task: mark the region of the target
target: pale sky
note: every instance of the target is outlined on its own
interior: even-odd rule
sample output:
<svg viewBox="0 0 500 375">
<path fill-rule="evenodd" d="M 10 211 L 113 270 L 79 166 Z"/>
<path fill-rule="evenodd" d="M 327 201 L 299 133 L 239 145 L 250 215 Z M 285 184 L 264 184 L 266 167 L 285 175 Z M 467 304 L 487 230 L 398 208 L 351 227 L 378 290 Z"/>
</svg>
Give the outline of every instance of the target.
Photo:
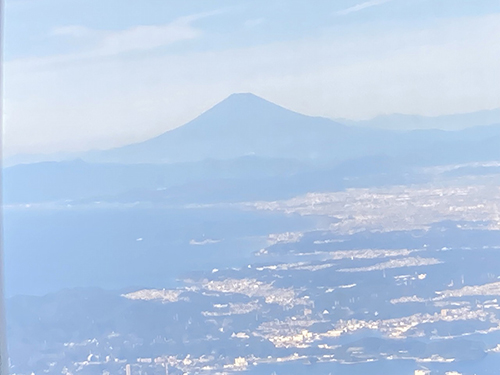
<svg viewBox="0 0 500 375">
<path fill-rule="evenodd" d="M 48 153 L 113 147 L 143 140 L 184 124 L 234 92 L 250 92 L 300 113 L 333 118 L 366 119 L 382 114 L 399 113 L 433 116 L 500 108 L 500 0 L 376 0 L 366 1 L 344 0 L 214 0 L 210 1 L 194 0 L 6 0 L 4 88 L 4 151 L 6 156 L 22 153 Z"/>
</svg>

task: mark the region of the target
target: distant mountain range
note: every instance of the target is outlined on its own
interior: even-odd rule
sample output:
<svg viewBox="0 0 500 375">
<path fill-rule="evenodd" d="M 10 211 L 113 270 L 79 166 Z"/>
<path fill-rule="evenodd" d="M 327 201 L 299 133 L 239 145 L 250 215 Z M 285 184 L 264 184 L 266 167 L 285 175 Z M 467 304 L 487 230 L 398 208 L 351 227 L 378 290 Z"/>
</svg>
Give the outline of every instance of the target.
<svg viewBox="0 0 500 375">
<path fill-rule="evenodd" d="M 139 200 L 185 202 L 205 202 L 250 199 L 275 199 L 285 195 L 374 184 L 410 182 L 416 175 L 412 169 L 416 167 L 495 160 L 500 160 L 500 124 L 468 128 L 460 131 L 425 130 L 399 131 L 341 124 L 325 118 L 307 116 L 291 111 L 251 94 L 234 94 L 184 126 L 166 132 L 150 140 L 109 150 L 83 153 L 75 160 L 21 164 L 4 169 L 4 201 L 8 204 L 71 200 L 104 200 L 133 202 Z"/>
<path fill-rule="evenodd" d="M 420 152 L 431 152 L 434 157 L 440 158 L 439 151 L 463 154 L 463 147 L 471 150 L 475 148 L 475 142 L 497 137 L 500 145 L 500 126 L 487 126 L 471 128 L 462 131 L 450 132 L 434 130 L 399 131 L 344 125 L 325 118 L 307 116 L 291 111 L 251 94 L 234 94 L 187 124 L 146 141 L 109 150 L 86 153 L 81 156 L 83 160 L 94 162 L 133 163 L 169 163 L 201 161 L 208 158 L 217 159 L 229 159 L 252 155 L 265 158 L 285 158 L 320 163 L 342 162 L 349 159 L 383 154 L 393 156 L 416 154 L 417 159 Z M 459 150 L 450 149 L 450 142 L 460 144 Z M 491 151 L 492 155 L 499 155 L 496 145 Z"/>
<path fill-rule="evenodd" d="M 332 120 L 320 117 L 306 116 L 289 110 L 251 94 L 246 93 L 232 95 L 187 124 L 145 141 L 108 150 L 75 154 L 33 155 L 19 155 L 5 160 L 6 166 L 37 161 L 58 161 L 78 158 L 88 162 L 107 163 L 166 163 L 195 162 L 207 159 L 233 159 L 248 156 L 267 158 L 292 159 L 320 163 L 342 162 L 349 159 L 382 154 L 390 156 L 398 156 L 431 148 L 441 142 L 473 142 L 493 137 L 500 137 L 500 109 L 460 115 L 443 116 L 431 118 L 406 115 L 381 116 L 368 121 Z M 450 132 L 432 128 L 467 128 L 466 130 Z"/>
</svg>

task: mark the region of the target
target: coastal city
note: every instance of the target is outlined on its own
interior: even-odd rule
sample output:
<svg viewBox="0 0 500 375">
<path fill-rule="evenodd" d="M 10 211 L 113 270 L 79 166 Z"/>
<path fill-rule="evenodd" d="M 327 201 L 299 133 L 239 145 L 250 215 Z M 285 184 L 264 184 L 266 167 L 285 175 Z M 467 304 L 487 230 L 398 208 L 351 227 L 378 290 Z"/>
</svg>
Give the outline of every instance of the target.
<svg viewBox="0 0 500 375">
<path fill-rule="evenodd" d="M 250 262 L 244 266 L 190 272 L 173 288 L 141 288 L 120 293 L 91 289 L 71 292 L 90 302 L 79 306 L 80 312 L 72 312 L 76 307 L 66 306 L 66 312 L 83 320 L 78 325 L 99 321 L 97 328 L 76 333 L 83 341 L 58 341 L 57 335 L 38 348 L 39 354 L 25 362 L 13 362 L 12 373 L 22 375 L 30 368 L 46 374 L 228 374 L 242 372 L 251 374 L 302 373 L 300 369 L 315 365 L 322 373 L 349 374 L 362 373 L 364 364 L 390 366 L 412 374 L 468 374 L 468 363 L 486 359 L 500 364 L 500 279 L 498 254 L 500 239 L 498 208 L 500 193 L 498 186 L 483 184 L 481 180 L 467 186 L 456 180 L 454 186 L 435 186 L 421 185 L 348 190 L 344 192 L 313 193 L 283 201 L 244 203 L 238 204 L 241 210 L 276 211 L 289 215 L 328 217 L 332 222 L 328 228 L 268 234 L 266 247 L 255 249 Z M 54 310 L 63 308 L 55 294 L 49 297 Z M 97 300 L 107 307 L 97 313 L 92 306 Z M 40 311 L 39 320 L 43 321 L 46 306 Z M 36 303 L 45 306 L 46 296 Z M 52 321 L 55 330 L 62 323 Z"/>
</svg>

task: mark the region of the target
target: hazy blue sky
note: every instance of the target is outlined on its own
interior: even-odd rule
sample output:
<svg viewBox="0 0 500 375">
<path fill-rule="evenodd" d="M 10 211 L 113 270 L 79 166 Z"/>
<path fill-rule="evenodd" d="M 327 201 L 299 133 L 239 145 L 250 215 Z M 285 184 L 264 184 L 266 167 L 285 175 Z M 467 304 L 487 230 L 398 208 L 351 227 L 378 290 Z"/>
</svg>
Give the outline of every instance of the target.
<svg viewBox="0 0 500 375">
<path fill-rule="evenodd" d="M 6 0 L 5 51 L 5 154 L 62 151 L 109 147 L 144 139 L 185 123 L 233 92 L 251 92 L 291 109 L 311 115 L 360 119 L 387 113 L 434 115 L 466 112 L 500 107 L 500 0 L 367 0 L 310 0 L 210 0 Z"/>
</svg>

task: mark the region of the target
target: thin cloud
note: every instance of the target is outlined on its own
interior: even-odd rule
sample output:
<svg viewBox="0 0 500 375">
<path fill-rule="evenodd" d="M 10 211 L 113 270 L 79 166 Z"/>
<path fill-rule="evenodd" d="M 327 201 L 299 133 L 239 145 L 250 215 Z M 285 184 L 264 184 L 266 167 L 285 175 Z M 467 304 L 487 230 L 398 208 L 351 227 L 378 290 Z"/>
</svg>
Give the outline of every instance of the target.
<svg viewBox="0 0 500 375">
<path fill-rule="evenodd" d="M 105 36 L 96 52 L 100 55 L 111 55 L 140 50 L 148 50 L 160 47 L 181 41 L 193 39 L 198 37 L 203 33 L 198 29 L 194 28 L 189 20 L 178 20 L 166 25 L 156 26 L 139 26 L 122 31 L 109 33 Z"/>
<path fill-rule="evenodd" d="M 82 26 L 74 25 L 66 26 L 56 27 L 52 29 L 49 35 L 52 36 L 66 36 L 78 38 L 90 36 L 96 34 L 95 30 Z"/>
<path fill-rule="evenodd" d="M 347 15 L 351 13 L 357 12 L 370 7 L 381 5 L 388 2 L 392 1 L 394 0 L 373 0 L 362 3 L 356 5 L 337 12 L 334 14 L 339 15 Z"/>
<path fill-rule="evenodd" d="M 92 37 L 97 40 L 95 46 L 88 51 L 79 54 L 67 56 L 61 56 L 62 60 L 69 59 L 69 60 L 93 57 L 111 56 L 129 52 L 150 50 L 178 42 L 194 39 L 199 37 L 203 34 L 202 30 L 193 26 L 195 21 L 221 13 L 222 11 L 205 12 L 178 18 L 170 23 L 162 25 L 140 25 L 128 29 L 115 31 L 105 30 L 96 30 L 76 25 L 65 26 L 55 28 L 50 32 L 50 36 L 66 36 L 78 38 L 87 37 Z"/>
</svg>

